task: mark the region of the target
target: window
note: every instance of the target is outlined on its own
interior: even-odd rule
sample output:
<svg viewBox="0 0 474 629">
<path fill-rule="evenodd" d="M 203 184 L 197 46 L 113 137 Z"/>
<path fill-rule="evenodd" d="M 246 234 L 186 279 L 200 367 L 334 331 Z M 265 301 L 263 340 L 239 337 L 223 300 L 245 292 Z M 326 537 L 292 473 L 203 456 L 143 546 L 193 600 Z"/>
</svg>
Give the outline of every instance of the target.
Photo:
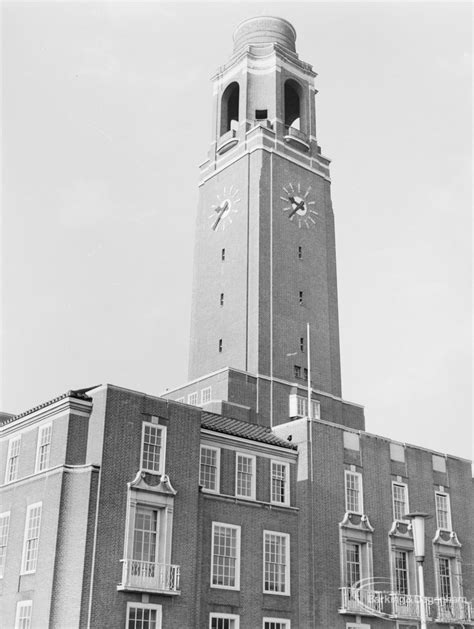
<svg viewBox="0 0 474 629">
<path fill-rule="evenodd" d="M 442 473 L 446 473 L 446 461 L 445 457 L 437 455 L 432 455 L 432 466 L 434 471 L 437 471 Z"/>
<path fill-rule="evenodd" d="M 275 461 L 271 461 L 271 502 L 274 503 L 288 505 L 289 503 L 289 464 L 284 462 Z"/>
<path fill-rule="evenodd" d="M 30 629 L 31 625 L 32 613 L 32 603 L 31 599 L 26 601 L 19 601 L 17 604 L 15 624 L 15 629 Z"/>
<path fill-rule="evenodd" d="M 220 455 L 220 449 L 207 446 L 201 446 L 200 455 L 200 485 L 206 490 L 214 492 L 219 492 L 219 477 Z"/>
<path fill-rule="evenodd" d="M 395 461 L 403 463 L 405 462 L 405 449 L 403 445 L 395 443 L 390 443 L 390 460 Z"/>
<path fill-rule="evenodd" d="M 17 479 L 18 475 L 18 468 L 20 451 L 21 441 L 21 436 L 9 440 L 9 444 L 7 462 L 6 475 L 5 482 L 11 482 Z"/>
<path fill-rule="evenodd" d="M 289 416 L 292 418 L 303 417 L 307 416 L 308 402 L 307 396 L 293 394 L 289 396 Z M 320 404 L 318 400 L 311 399 L 311 419 L 320 419 Z"/>
<path fill-rule="evenodd" d="M 218 348 L 219 353 L 222 353 L 223 349 L 223 343 L 222 339 L 219 339 Z"/>
<path fill-rule="evenodd" d="M 299 304 L 302 305 L 303 303 L 303 291 L 299 291 Z"/>
<path fill-rule="evenodd" d="M 403 520 L 406 514 L 409 510 L 408 503 L 408 489 L 406 484 L 398 483 L 393 482 L 392 485 L 393 509 L 393 514 L 394 520 Z"/>
<path fill-rule="evenodd" d="M 211 571 L 211 587 L 233 589 L 238 590 L 240 586 L 240 526 L 236 526 L 232 525 L 213 522 L 212 527 L 212 548 Z"/>
<path fill-rule="evenodd" d="M 251 455 L 236 454 L 236 496 L 241 497 L 255 499 L 255 457 Z"/>
<path fill-rule="evenodd" d="M 439 557 L 438 562 L 439 589 L 440 597 L 445 598 L 450 598 L 452 595 L 451 572 L 450 567 L 450 559 L 446 557 Z"/>
<path fill-rule="evenodd" d="M 42 503 L 36 503 L 28 506 L 27 510 L 25 526 L 25 532 L 22 563 L 22 574 L 35 572 L 37 563 L 41 519 Z"/>
<path fill-rule="evenodd" d="M 223 306 L 224 304 L 224 293 L 221 293 L 220 296 L 220 306 Z"/>
<path fill-rule="evenodd" d="M 362 478 L 360 473 L 345 470 L 345 482 L 346 504 L 346 511 L 356 513 L 363 513 L 362 488 Z"/>
<path fill-rule="evenodd" d="M 289 535 L 270 531 L 264 531 L 264 592 L 289 595 Z"/>
<path fill-rule="evenodd" d="M 239 616 L 231 614 L 216 614 L 212 613 L 210 616 L 210 623 L 209 625 L 210 629 L 239 629 Z"/>
<path fill-rule="evenodd" d="M 303 257 L 302 250 L 302 246 L 298 246 L 298 259 L 300 259 L 300 261 Z"/>
<path fill-rule="evenodd" d="M 290 621 L 282 619 L 274 618 L 263 618 L 263 629 L 290 629 Z"/>
<path fill-rule="evenodd" d="M 396 550 L 394 554 L 394 563 L 395 585 L 395 590 L 398 594 L 407 595 L 409 594 L 409 584 L 408 561 L 408 552 L 401 550 Z"/>
<path fill-rule="evenodd" d="M 161 629 L 162 617 L 162 612 L 161 605 L 137 603 L 129 603 L 127 605 L 127 620 L 126 629 Z"/>
<path fill-rule="evenodd" d="M 231 129 L 233 121 L 238 121 L 239 117 L 239 85 L 237 82 L 233 82 L 227 86 L 222 96 L 221 115 L 221 129 L 220 134 L 222 135 Z"/>
<path fill-rule="evenodd" d="M 448 494 L 440 492 L 435 492 L 436 508 L 437 527 L 441 529 L 451 530 L 452 526 L 451 522 L 450 503 Z"/>
<path fill-rule="evenodd" d="M 303 377 L 306 381 L 308 378 L 308 370 L 309 369 L 305 368 L 303 370 Z"/>
<path fill-rule="evenodd" d="M 288 79 L 285 83 L 284 90 L 284 115 L 285 125 L 299 128 L 300 124 L 300 102 L 301 88 L 298 82 L 292 79 Z"/>
<path fill-rule="evenodd" d="M 198 394 L 197 392 L 193 392 L 189 394 L 188 395 L 188 404 L 193 405 L 197 405 L 198 403 Z"/>
<path fill-rule="evenodd" d="M 304 350 L 304 337 L 300 337 L 300 351 L 303 352 Z"/>
<path fill-rule="evenodd" d="M 344 431 L 343 436 L 343 440 L 344 448 L 356 451 L 360 451 L 360 439 L 358 434 L 354 432 Z"/>
<path fill-rule="evenodd" d="M 301 378 L 301 367 L 297 365 L 294 365 L 294 377 L 298 379 Z"/>
<path fill-rule="evenodd" d="M 226 256 L 226 252 L 225 248 L 222 248 L 221 253 L 221 260 L 224 261 Z"/>
<path fill-rule="evenodd" d="M 255 119 L 258 120 L 263 120 L 268 118 L 268 110 L 266 109 L 262 110 L 256 110 L 255 113 Z"/>
<path fill-rule="evenodd" d="M 38 441 L 36 459 L 36 472 L 42 471 L 48 468 L 49 464 L 50 449 L 51 443 L 51 438 L 52 428 L 51 424 L 40 426 L 38 434 Z"/>
<path fill-rule="evenodd" d="M 346 583 L 346 587 L 355 587 L 358 585 L 361 578 L 361 546 L 359 543 L 349 542 L 345 544 Z"/>
<path fill-rule="evenodd" d="M 166 427 L 148 422 L 143 422 L 142 435 L 142 442 L 141 465 L 142 470 L 152 473 L 162 474 L 164 470 L 165 454 Z"/>
<path fill-rule="evenodd" d="M 0 578 L 3 577 L 5 565 L 9 531 L 10 512 L 6 512 L 1 514 L 0 515 Z"/>
<path fill-rule="evenodd" d="M 211 387 L 207 387 L 201 390 L 201 404 L 203 404 L 207 403 L 211 401 Z"/>
</svg>

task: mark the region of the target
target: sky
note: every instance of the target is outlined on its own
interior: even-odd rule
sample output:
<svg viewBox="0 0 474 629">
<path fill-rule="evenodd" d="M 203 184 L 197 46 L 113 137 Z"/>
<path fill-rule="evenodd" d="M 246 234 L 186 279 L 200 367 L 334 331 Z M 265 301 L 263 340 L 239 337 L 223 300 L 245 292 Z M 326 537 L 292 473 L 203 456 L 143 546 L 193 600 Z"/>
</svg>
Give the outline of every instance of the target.
<svg viewBox="0 0 474 629">
<path fill-rule="evenodd" d="M 472 15 L 470 3 L 294 2 L 2 3 L 2 155 L 1 410 L 16 414 L 65 392 L 106 382 L 155 395 L 187 381 L 193 241 L 199 164 L 205 159 L 211 138 L 211 76 L 231 55 L 233 30 L 243 19 L 262 14 L 283 16 L 295 26 L 299 56 L 316 70 L 318 141 L 331 160 L 332 196 L 336 222 L 343 398 L 365 406 L 367 430 L 401 441 L 472 459 L 471 164 Z"/>
</svg>

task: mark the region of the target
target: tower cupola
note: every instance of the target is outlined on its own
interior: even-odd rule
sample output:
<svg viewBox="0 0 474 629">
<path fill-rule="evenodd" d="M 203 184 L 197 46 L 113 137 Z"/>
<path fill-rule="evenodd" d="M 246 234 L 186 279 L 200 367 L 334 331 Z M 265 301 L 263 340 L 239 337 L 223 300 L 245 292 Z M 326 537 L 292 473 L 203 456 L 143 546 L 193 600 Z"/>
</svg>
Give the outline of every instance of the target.
<svg viewBox="0 0 474 629">
<path fill-rule="evenodd" d="M 259 46 L 276 43 L 296 53 L 295 44 L 296 32 L 292 25 L 286 20 L 278 17 L 266 16 L 249 18 L 243 22 L 235 29 L 233 37 L 234 41 L 234 53 L 238 52 L 243 48 L 247 46 Z"/>
</svg>

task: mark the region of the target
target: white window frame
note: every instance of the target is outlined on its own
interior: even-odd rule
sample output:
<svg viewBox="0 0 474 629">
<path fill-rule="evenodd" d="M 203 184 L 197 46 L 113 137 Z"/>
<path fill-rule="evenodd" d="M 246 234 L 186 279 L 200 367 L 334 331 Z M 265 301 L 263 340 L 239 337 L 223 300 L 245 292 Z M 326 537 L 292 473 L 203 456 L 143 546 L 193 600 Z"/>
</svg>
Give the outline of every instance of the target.
<svg viewBox="0 0 474 629">
<path fill-rule="evenodd" d="M 42 510 L 42 502 L 38 502 L 33 504 L 28 505 L 26 513 L 25 524 L 23 547 L 21 567 L 21 571 L 20 574 L 30 574 L 36 572 L 39 550 L 39 546 L 41 530 Z M 38 508 L 40 509 L 38 526 L 37 527 L 37 534 L 30 537 L 30 525 L 31 513 Z M 30 540 L 37 540 L 33 562 L 33 566 L 28 569 L 26 564 L 28 560 L 27 553 L 28 548 L 27 545 Z"/>
<path fill-rule="evenodd" d="M 308 401 L 307 396 L 296 394 L 291 394 L 289 397 L 289 417 L 307 417 Z M 312 419 L 320 419 L 321 414 L 320 411 L 320 401 L 313 398 L 311 400 Z"/>
<path fill-rule="evenodd" d="M 288 462 L 276 459 L 272 459 L 270 463 L 270 502 L 273 504 L 287 506 L 290 504 L 290 466 Z M 283 501 L 277 500 L 274 498 L 273 487 L 273 471 L 274 465 L 279 465 L 283 466 L 285 470 L 284 491 L 284 497 Z"/>
<path fill-rule="evenodd" d="M 263 581 L 262 585 L 263 589 L 263 593 L 281 596 L 291 596 L 290 585 L 290 573 L 291 569 L 290 556 L 290 536 L 288 533 L 284 533 L 280 531 L 264 530 L 263 533 Z M 285 549 L 285 570 L 284 591 L 278 591 L 266 589 L 266 565 L 265 546 L 267 535 L 277 536 L 286 540 Z"/>
<path fill-rule="evenodd" d="M 392 589 L 393 591 L 401 596 L 410 596 L 413 591 L 413 559 L 412 560 L 413 553 L 409 548 L 394 547 L 392 550 L 392 574 L 393 572 Z M 397 553 L 404 553 L 406 557 L 406 570 L 407 588 L 407 592 L 405 593 L 398 592 L 397 587 L 397 567 L 396 563 L 397 557 Z"/>
<path fill-rule="evenodd" d="M 452 531 L 452 520 L 451 515 L 450 496 L 448 493 L 440 491 L 435 491 L 435 508 L 436 516 L 437 528 L 443 530 Z M 438 505 L 438 496 L 446 498 L 447 511 L 448 527 L 441 526 L 440 521 Z"/>
<path fill-rule="evenodd" d="M 21 435 L 17 435 L 19 436 L 14 437 L 9 440 L 8 448 L 7 461 L 5 473 L 5 484 L 16 481 L 18 477 L 19 465 L 19 461 L 21 449 Z"/>
<path fill-rule="evenodd" d="M 265 624 L 268 623 L 278 623 L 281 625 L 281 629 L 291 629 L 291 622 L 289 619 L 281 618 L 274 618 L 264 617 L 262 623 L 262 629 L 265 629 Z"/>
<path fill-rule="evenodd" d="M 146 609 L 156 611 L 156 629 L 162 629 L 162 606 L 157 604 L 148 603 L 132 602 L 127 602 L 126 614 L 126 618 L 125 629 L 128 629 L 129 625 L 129 616 L 131 608 Z"/>
<path fill-rule="evenodd" d="M 210 613 L 209 620 L 209 629 L 211 629 L 212 625 L 212 620 L 218 620 L 222 619 L 223 620 L 233 620 L 235 624 L 232 629 L 239 629 L 240 625 L 240 616 L 234 614 L 218 613 Z"/>
<path fill-rule="evenodd" d="M 355 513 L 362 515 L 364 512 L 363 487 L 363 483 L 362 474 L 359 472 L 348 470 L 344 470 L 344 480 L 345 506 L 346 512 L 350 512 Z M 348 476 L 354 476 L 358 477 L 359 488 L 358 489 L 359 497 L 359 501 L 358 510 L 349 509 L 348 498 Z"/>
<path fill-rule="evenodd" d="M 187 399 L 187 403 L 190 405 L 197 406 L 198 404 L 198 392 L 196 391 L 193 392 L 188 394 Z"/>
<path fill-rule="evenodd" d="M 215 589 L 236 590 L 236 591 L 240 590 L 240 570 L 241 548 L 241 526 L 227 523 L 212 521 L 211 542 L 211 553 L 210 576 L 210 587 Z M 222 527 L 236 531 L 236 545 L 235 568 L 234 580 L 236 581 L 234 586 L 229 585 L 215 584 L 213 583 L 214 573 L 214 540 L 216 527 Z"/>
<path fill-rule="evenodd" d="M 237 452 L 235 461 L 235 496 L 239 498 L 250 500 L 255 500 L 256 496 L 256 456 L 242 452 Z M 239 460 L 242 458 L 250 459 L 252 462 L 252 470 L 251 485 L 250 490 L 251 494 L 250 496 L 242 494 L 238 492 L 238 482 L 239 470 L 238 472 Z"/>
<path fill-rule="evenodd" d="M 164 474 L 165 467 L 166 451 L 167 431 L 166 426 L 148 421 L 143 421 L 142 424 L 141 443 L 140 460 L 140 469 L 145 472 L 160 475 Z M 145 434 L 146 427 L 150 427 L 161 431 L 161 438 L 160 457 L 158 469 L 150 469 L 149 467 L 145 467 L 144 456 Z"/>
<path fill-rule="evenodd" d="M 6 561 L 6 556 L 8 545 L 9 532 L 10 518 L 10 511 L 5 511 L 7 512 L 0 513 L 0 578 L 3 578 L 5 569 Z"/>
<path fill-rule="evenodd" d="M 455 561 L 456 561 L 454 557 L 440 554 L 437 558 L 436 563 L 436 580 L 437 590 L 439 598 L 452 598 L 456 597 L 457 593 L 454 588 L 453 571 L 454 573 Z M 442 561 L 446 561 L 448 566 L 449 572 L 449 581 L 450 597 L 446 597 L 442 592 L 441 573 L 441 569 L 440 571 Z"/>
<path fill-rule="evenodd" d="M 45 470 L 49 468 L 49 463 L 51 450 L 52 434 L 52 423 L 48 423 L 43 425 L 39 427 L 38 432 L 36 456 L 35 471 L 37 473 Z M 46 448 L 46 454 L 43 464 L 41 460 L 41 455 L 43 451 L 42 448 Z M 48 436 L 48 441 L 43 443 L 45 432 Z"/>
<path fill-rule="evenodd" d="M 408 485 L 405 483 L 396 481 L 392 481 L 392 502 L 393 516 L 394 520 L 405 522 L 407 521 L 406 517 L 399 518 L 395 517 L 397 516 L 395 504 L 395 486 L 402 487 L 404 488 L 404 492 L 405 516 L 409 511 L 409 502 Z"/>
<path fill-rule="evenodd" d="M 201 486 L 202 491 L 212 493 L 220 493 L 220 448 L 215 447 L 201 444 L 200 449 L 200 463 L 199 482 Z M 216 454 L 216 459 L 215 464 L 216 470 L 215 483 L 215 487 L 216 488 L 212 489 L 201 484 L 201 466 L 202 450 L 204 449 L 214 451 Z"/>
<path fill-rule="evenodd" d="M 213 387 L 209 386 L 204 388 L 201 391 L 201 405 L 208 403 L 211 401 L 212 392 L 212 388 Z"/>
<path fill-rule="evenodd" d="M 30 629 L 32 626 L 32 606 L 33 600 L 23 600 L 17 602 L 16 610 L 15 623 L 15 629 Z M 21 616 L 21 611 L 24 609 L 29 609 L 28 623 L 25 628 L 24 622 L 20 624 L 22 619 Z"/>
</svg>

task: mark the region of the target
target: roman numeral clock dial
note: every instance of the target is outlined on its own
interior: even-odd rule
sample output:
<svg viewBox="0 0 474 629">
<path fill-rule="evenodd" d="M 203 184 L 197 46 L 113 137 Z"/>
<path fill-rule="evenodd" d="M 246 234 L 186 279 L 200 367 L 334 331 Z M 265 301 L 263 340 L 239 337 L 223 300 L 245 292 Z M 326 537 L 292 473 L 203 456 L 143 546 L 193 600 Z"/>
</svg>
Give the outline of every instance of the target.
<svg viewBox="0 0 474 629">
<path fill-rule="evenodd" d="M 226 226 L 232 223 L 233 214 L 237 213 L 238 209 L 237 206 L 240 201 L 238 189 L 231 185 L 229 189 L 224 188 L 222 193 L 217 195 L 217 202 L 211 206 L 212 212 L 209 216 L 210 226 L 213 231 L 225 230 Z"/>
<path fill-rule="evenodd" d="M 315 206 L 315 201 L 307 199 L 312 187 L 308 187 L 306 191 L 302 192 L 300 184 L 294 185 L 290 183 L 286 186 L 283 186 L 283 190 L 286 195 L 279 198 L 286 203 L 282 210 L 287 216 L 289 220 L 300 228 L 305 227 L 309 229 L 311 226 L 316 224 L 315 218 L 318 214 L 311 206 Z"/>
</svg>

